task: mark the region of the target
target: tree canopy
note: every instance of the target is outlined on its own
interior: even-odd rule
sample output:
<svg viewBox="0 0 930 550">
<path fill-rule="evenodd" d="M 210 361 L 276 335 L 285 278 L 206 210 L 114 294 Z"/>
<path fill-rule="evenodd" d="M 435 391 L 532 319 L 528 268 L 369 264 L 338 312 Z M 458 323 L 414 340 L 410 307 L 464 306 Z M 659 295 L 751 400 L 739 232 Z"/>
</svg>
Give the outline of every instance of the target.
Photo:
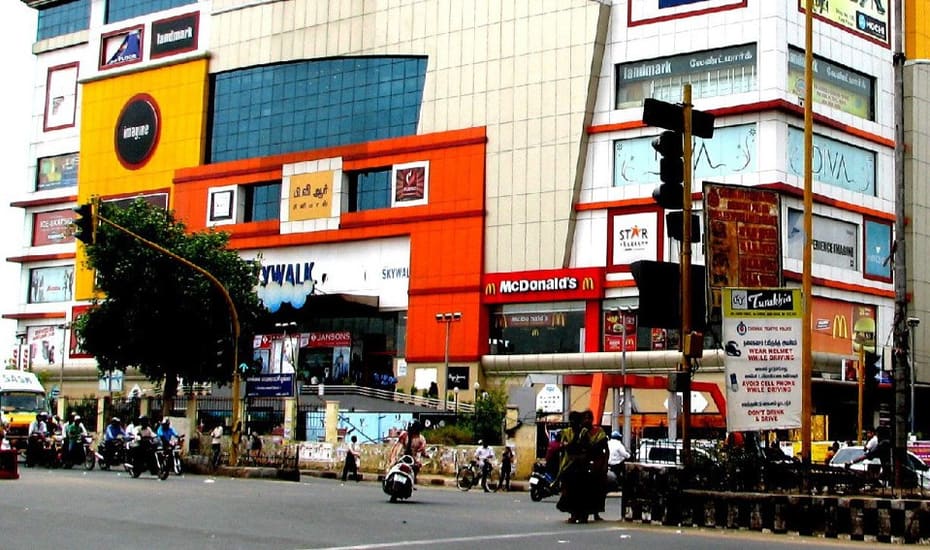
<svg viewBox="0 0 930 550">
<path fill-rule="evenodd" d="M 95 242 L 85 247 L 88 268 L 94 269 L 98 294 L 87 313 L 76 319 L 74 329 L 84 351 L 96 357 L 101 372 L 136 368 L 152 382 L 163 381 L 166 399 L 174 398 L 179 376 L 187 383 L 199 382 L 228 383 L 234 374 L 231 312 L 222 292 L 201 273 L 108 224 L 100 223 L 97 229 Z M 173 213 L 151 205 L 142 199 L 136 199 L 129 204 L 101 203 L 99 215 L 208 271 L 224 286 L 236 308 L 240 325 L 239 352 L 240 362 L 251 358 L 250 334 L 263 309 L 255 291 L 258 265 L 243 259 L 234 251 L 228 249 L 229 234 L 211 230 L 188 234 L 184 223 L 175 219 Z"/>
</svg>

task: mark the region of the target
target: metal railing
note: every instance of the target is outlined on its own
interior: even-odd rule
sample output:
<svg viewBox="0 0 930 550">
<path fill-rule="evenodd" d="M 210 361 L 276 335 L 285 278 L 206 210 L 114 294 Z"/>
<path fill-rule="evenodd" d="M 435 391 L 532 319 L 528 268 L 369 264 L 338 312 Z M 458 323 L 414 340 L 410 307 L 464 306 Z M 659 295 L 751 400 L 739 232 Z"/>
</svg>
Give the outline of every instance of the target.
<svg viewBox="0 0 930 550">
<path fill-rule="evenodd" d="M 299 386 L 300 395 L 319 395 L 322 387 L 323 395 L 354 395 L 386 400 L 442 410 L 452 411 L 456 410 L 461 413 L 474 413 L 474 404 L 461 401 L 457 403 L 453 400 L 448 400 L 444 403 L 442 399 L 414 395 L 393 391 L 353 385 L 319 385 L 305 384 Z"/>
</svg>

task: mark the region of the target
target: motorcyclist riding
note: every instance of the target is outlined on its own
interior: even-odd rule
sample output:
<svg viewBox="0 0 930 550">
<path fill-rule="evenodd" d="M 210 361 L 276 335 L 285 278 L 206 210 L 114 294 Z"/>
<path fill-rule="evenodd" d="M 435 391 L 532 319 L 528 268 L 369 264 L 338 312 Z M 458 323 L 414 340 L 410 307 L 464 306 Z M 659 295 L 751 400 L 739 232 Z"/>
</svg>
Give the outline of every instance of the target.
<svg viewBox="0 0 930 550">
<path fill-rule="evenodd" d="M 114 455 L 119 447 L 127 437 L 127 433 L 123 427 L 121 421 L 118 417 L 113 417 L 104 432 L 103 459 L 103 463 L 109 464 L 113 462 Z"/>
<path fill-rule="evenodd" d="M 165 446 L 171 444 L 171 439 L 179 437 L 179 435 L 173 428 L 170 423 L 170 419 L 166 418 L 158 425 L 157 434 L 161 439 Z"/>
<path fill-rule="evenodd" d="M 65 445 L 64 456 L 67 457 L 67 462 L 72 463 L 83 462 L 83 436 L 87 433 L 79 415 L 73 414 L 71 420 L 68 424 L 64 434 L 65 440 Z"/>
<path fill-rule="evenodd" d="M 391 451 L 390 460 L 389 464 L 394 465 L 403 455 L 408 455 L 412 457 L 414 461 L 413 469 L 414 471 L 414 481 L 421 466 L 420 457 L 425 456 L 426 445 L 426 441 L 421 432 L 421 425 L 417 420 L 410 424 L 407 430 L 401 433 Z"/>
<path fill-rule="evenodd" d="M 140 416 L 137 428 L 137 442 L 131 451 L 132 461 L 140 470 L 144 470 L 146 465 L 150 462 L 151 455 L 155 449 L 157 434 L 151 427 L 149 418 L 146 416 Z"/>
<path fill-rule="evenodd" d="M 44 451 L 45 439 L 48 433 L 48 428 L 46 423 L 47 413 L 43 412 L 39 412 L 29 426 L 27 443 L 26 460 L 27 467 L 44 461 Z"/>
</svg>

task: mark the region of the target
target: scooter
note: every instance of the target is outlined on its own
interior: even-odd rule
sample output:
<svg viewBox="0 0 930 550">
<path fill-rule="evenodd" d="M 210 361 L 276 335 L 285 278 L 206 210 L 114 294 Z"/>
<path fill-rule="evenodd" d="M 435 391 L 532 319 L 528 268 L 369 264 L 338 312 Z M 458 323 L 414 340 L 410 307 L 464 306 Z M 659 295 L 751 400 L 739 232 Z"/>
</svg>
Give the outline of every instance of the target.
<svg viewBox="0 0 930 550">
<path fill-rule="evenodd" d="M 559 493 L 561 489 L 559 480 L 554 478 L 546 469 L 544 465 L 540 463 L 535 463 L 529 480 L 530 488 L 530 496 L 532 501 L 538 502 L 548 497 Z"/>
<path fill-rule="evenodd" d="M 412 456 L 408 455 L 403 455 L 388 471 L 383 481 L 382 486 L 383 490 L 390 498 L 390 502 L 394 503 L 400 500 L 410 498 L 414 489 L 416 473 L 416 465 Z"/>
</svg>

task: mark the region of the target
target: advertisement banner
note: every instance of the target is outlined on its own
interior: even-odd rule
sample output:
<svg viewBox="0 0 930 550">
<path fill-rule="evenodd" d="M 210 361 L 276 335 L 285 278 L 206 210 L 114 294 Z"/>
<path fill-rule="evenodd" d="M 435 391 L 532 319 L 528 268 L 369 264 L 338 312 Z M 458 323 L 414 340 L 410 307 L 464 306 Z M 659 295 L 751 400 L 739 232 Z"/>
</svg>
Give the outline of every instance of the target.
<svg viewBox="0 0 930 550">
<path fill-rule="evenodd" d="M 723 337 L 725 353 L 727 412 L 727 431 L 753 431 L 801 428 L 802 397 L 801 376 L 802 302 L 800 289 L 774 288 L 757 289 L 739 288 L 723 288 Z"/>
<path fill-rule="evenodd" d="M 66 340 L 65 328 L 61 325 L 28 326 L 26 340 L 29 347 L 30 366 L 49 366 L 61 364 L 63 359 L 62 350 Z"/>
<path fill-rule="evenodd" d="M 890 12 L 890 1 L 870 0 L 830 2 L 826 0 L 822 0 L 818 2 L 814 2 L 813 17 L 824 21 L 874 42 L 888 46 L 889 42 Z M 804 0 L 799 0 L 798 9 L 803 13 L 805 4 Z"/>
<path fill-rule="evenodd" d="M 814 264 L 858 271 L 859 267 L 859 232 L 856 224 L 816 215 L 812 215 L 813 234 L 812 245 L 812 260 Z M 803 227 L 804 222 L 803 211 L 791 208 L 787 209 L 787 230 L 786 257 L 802 260 L 805 241 Z"/>
<path fill-rule="evenodd" d="M 53 244 L 63 244 L 75 241 L 71 225 L 75 216 L 75 212 L 70 209 L 37 212 L 33 217 L 33 225 L 32 246 L 41 246 Z"/>
<path fill-rule="evenodd" d="M 626 266 L 638 260 L 647 260 L 658 261 L 659 242 L 658 231 L 658 211 L 643 212 L 611 215 L 610 220 L 611 239 L 610 244 L 610 254 L 612 266 Z"/>
<path fill-rule="evenodd" d="M 76 186 L 79 162 L 79 153 L 70 153 L 61 155 L 46 157 L 38 159 L 38 163 L 36 189 L 38 191 Z"/>
<path fill-rule="evenodd" d="M 29 303 L 39 303 L 66 302 L 71 300 L 73 295 L 74 265 L 61 266 L 30 269 L 30 282 Z"/>
<path fill-rule="evenodd" d="M 859 350 L 859 343 L 864 342 L 866 346 L 866 351 L 875 352 L 874 335 L 876 328 L 876 306 L 857 304 L 814 296 L 812 302 L 812 319 L 811 344 L 813 352 L 831 353 L 853 357 L 858 356 Z"/>
<path fill-rule="evenodd" d="M 864 277 L 888 282 L 892 282 L 892 267 L 891 254 L 893 243 L 892 237 L 893 233 L 892 224 L 870 220 L 864 220 L 864 241 L 865 245 L 864 258 Z"/>
<path fill-rule="evenodd" d="M 814 133 L 812 153 L 812 177 L 819 182 L 846 190 L 871 196 L 876 195 L 876 152 L 843 143 Z M 804 178 L 804 139 L 803 130 L 795 127 L 788 127 L 787 165 L 791 174 L 800 178 Z"/>
<path fill-rule="evenodd" d="M 604 311 L 604 351 L 637 351 L 637 318 L 636 314 L 628 312 L 608 311 Z M 625 341 L 624 338 L 624 324 L 625 326 Z"/>
</svg>

